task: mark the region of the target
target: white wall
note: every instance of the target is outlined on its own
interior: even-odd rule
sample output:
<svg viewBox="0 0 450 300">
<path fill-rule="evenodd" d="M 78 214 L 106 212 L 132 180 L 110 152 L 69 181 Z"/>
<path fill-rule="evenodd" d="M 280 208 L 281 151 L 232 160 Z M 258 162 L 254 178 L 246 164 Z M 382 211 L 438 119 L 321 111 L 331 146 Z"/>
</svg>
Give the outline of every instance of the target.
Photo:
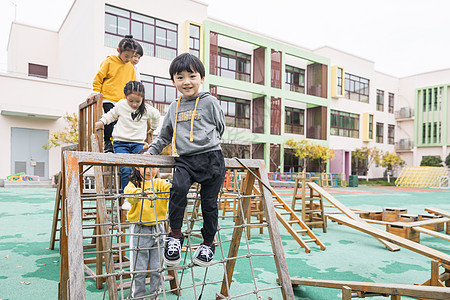
<svg viewBox="0 0 450 300">
<path fill-rule="evenodd" d="M 0 108 L 1 112 L 0 117 L 0 140 L 4 143 L 2 149 L 2 155 L 0 155 L 0 178 L 4 178 L 11 174 L 10 166 L 11 150 L 11 127 L 38 129 L 48 130 L 52 132 L 58 131 L 64 129 L 66 125 L 62 117 L 66 113 L 78 112 L 79 100 L 90 90 L 87 86 L 68 84 L 52 80 L 47 80 L 24 76 L 20 76 L 4 74 L 0 74 L 0 84 L 2 87 L 2 94 L 0 97 Z M 60 170 L 60 149 L 50 150 L 49 157 L 49 175 L 52 176 Z M 15 112 L 16 116 L 8 115 Z"/>
<path fill-rule="evenodd" d="M 58 35 L 56 32 L 27 25 L 13 22 L 11 28 L 11 32 L 7 50 L 8 52 L 8 72 L 28 75 L 28 64 L 30 63 L 48 66 L 48 78 L 56 78 L 59 76 L 58 71 L 58 51 L 57 47 Z"/>
</svg>

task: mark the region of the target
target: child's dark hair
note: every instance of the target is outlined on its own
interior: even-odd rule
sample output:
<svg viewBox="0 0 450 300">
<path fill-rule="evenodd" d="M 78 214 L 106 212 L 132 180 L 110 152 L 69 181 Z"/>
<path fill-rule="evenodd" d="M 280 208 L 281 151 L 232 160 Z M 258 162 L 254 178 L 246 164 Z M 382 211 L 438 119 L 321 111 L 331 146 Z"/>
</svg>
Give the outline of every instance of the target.
<svg viewBox="0 0 450 300">
<path fill-rule="evenodd" d="M 184 71 L 192 73 L 197 72 L 200 74 L 201 78 L 205 77 L 205 69 L 203 64 L 199 58 L 189 53 L 182 53 L 175 58 L 170 65 L 169 70 L 170 75 L 172 82 L 174 79 L 174 75 L 178 73 L 179 74 Z"/>
<path fill-rule="evenodd" d="M 145 92 L 144 85 L 139 81 L 130 81 L 125 85 L 124 89 L 124 93 L 126 97 L 130 94 L 133 93 L 138 93 L 142 96 L 143 100 L 142 100 L 141 104 L 137 110 L 137 120 L 140 120 L 142 117 L 146 112 L 145 101 L 144 102 L 145 96 Z"/>
<path fill-rule="evenodd" d="M 136 187 L 140 187 L 143 180 L 143 178 L 138 168 L 139 167 L 132 167 L 132 172 L 129 178 L 129 181 L 133 183 L 135 186 Z M 146 151 L 142 149 L 142 150 L 139 151 L 138 154 L 142 154 Z"/>
<path fill-rule="evenodd" d="M 121 53 L 125 51 L 136 51 L 137 49 L 137 42 L 134 40 L 132 35 L 125 35 L 125 37 L 120 41 L 118 46 L 119 50 L 120 54 Z"/>
<path fill-rule="evenodd" d="M 137 45 L 136 54 L 139 54 L 142 58 L 143 54 L 143 49 L 141 45 L 137 42 L 136 43 Z"/>
</svg>

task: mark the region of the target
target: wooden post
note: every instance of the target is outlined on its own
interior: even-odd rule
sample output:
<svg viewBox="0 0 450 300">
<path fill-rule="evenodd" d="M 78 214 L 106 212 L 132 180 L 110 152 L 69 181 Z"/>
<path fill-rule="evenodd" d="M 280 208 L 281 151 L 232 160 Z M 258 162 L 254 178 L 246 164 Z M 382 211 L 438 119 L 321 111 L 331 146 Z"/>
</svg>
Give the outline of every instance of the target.
<svg viewBox="0 0 450 300">
<path fill-rule="evenodd" d="M 282 293 L 284 299 L 295 299 L 285 257 L 279 229 L 278 227 L 277 220 L 273 207 L 272 192 L 263 185 L 270 186 L 267 171 L 263 163 L 256 171 L 256 175 L 259 176 L 258 180 L 261 192 L 263 196 L 262 200 L 265 213 L 266 220 L 268 224 L 268 229 L 270 238 L 276 266 Z"/>
<path fill-rule="evenodd" d="M 352 289 L 347 286 L 343 286 L 342 289 L 342 300 L 351 300 L 352 296 Z"/>
<path fill-rule="evenodd" d="M 52 250 L 54 250 L 55 243 L 56 237 L 57 225 L 58 221 L 62 195 L 61 196 L 62 190 L 62 179 L 63 175 L 61 171 L 58 174 L 57 186 L 54 210 L 51 233 L 50 248 Z"/>
</svg>

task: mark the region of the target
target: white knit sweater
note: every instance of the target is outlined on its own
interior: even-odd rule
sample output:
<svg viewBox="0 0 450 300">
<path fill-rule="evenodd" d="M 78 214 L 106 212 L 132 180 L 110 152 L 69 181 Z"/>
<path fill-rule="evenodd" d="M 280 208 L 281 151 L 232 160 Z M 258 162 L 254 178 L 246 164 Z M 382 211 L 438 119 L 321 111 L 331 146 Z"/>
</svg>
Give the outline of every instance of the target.
<svg viewBox="0 0 450 300">
<path fill-rule="evenodd" d="M 111 123 L 117 120 L 117 123 L 114 127 L 113 133 L 112 135 L 115 140 L 127 142 L 143 143 L 147 134 L 147 120 L 150 119 L 151 124 L 151 128 L 155 130 L 158 127 L 160 118 L 160 112 L 155 108 L 146 103 L 146 112 L 139 121 L 136 117 L 133 121 L 132 116 L 136 111 L 129 106 L 126 99 L 120 99 L 113 108 L 102 116 L 100 120 L 102 122 L 106 125 Z"/>
</svg>

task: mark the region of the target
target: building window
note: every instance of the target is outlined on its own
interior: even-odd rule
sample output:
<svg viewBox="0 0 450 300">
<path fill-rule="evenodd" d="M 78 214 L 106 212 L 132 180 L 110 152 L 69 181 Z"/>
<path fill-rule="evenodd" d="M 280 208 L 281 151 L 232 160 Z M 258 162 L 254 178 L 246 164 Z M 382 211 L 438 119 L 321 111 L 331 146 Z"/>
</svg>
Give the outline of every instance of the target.
<svg viewBox="0 0 450 300">
<path fill-rule="evenodd" d="M 394 94 L 392 93 L 388 93 L 388 112 L 390 113 L 394 113 Z"/>
<path fill-rule="evenodd" d="M 143 84 L 145 88 L 145 99 L 149 104 L 153 106 L 160 111 L 161 115 L 165 115 L 171 103 L 176 100 L 179 94 L 176 89 L 173 85 L 171 80 L 163 78 L 141 74 L 141 79 Z"/>
<path fill-rule="evenodd" d="M 29 63 L 28 66 L 28 76 L 43 78 L 47 79 L 48 77 L 48 66 L 35 64 Z"/>
<path fill-rule="evenodd" d="M 376 107 L 377 111 L 383 111 L 384 109 L 384 91 L 380 90 L 377 90 L 377 98 Z"/>
<path fill-rule="evenodd" d="M 247 54 L 231 50 L 225 48 L 219 47 L 219 56 L 218 75 L 223 77 L 235 79 L 250 82 L 251 68 L 251 56 Z"/>
<path fill-rule="evenodd" d="M 362 159 L 352 156 L 352 172 L 351 170 L 352 175 L 356 175 L 365 176 L 368 168 L 368 163 L 366 159 Z"/>
<path fill-rule="evenodd" d="M 144 51 L 144 55 L 153 56 L 164 59 L 171 60 L 176 57 L 178 45 L 178 28 L 177 24 L 171 23 L 144 15 L 107 5 L 105 7 L 105 46 L 116 48 L 121 39 L 126 35 L 131 34 L 141 45 Z"/>
<path fill-rule="evenodd" d="M 369 80 L 361 77 L 356 76 L 351 74 L 345 73 L 345 98 L 362 102 L 369 103 Z"/>
<path fill-rule="evenodd" d="M 288 65 L 287 64 L 285 69 L 286 81 L 285 90 L 301 93 L 305 94 L 305 70 L 300 68 L 295 67 Z"/>
<path fill-rule="evenodd" d="M 200 27 L 196 25 L 190 23 L 189 28 L 189 53 L 196 56 L 196 57 L 200 58 Z"/>
<path fill-rule="evenodd" d="M 369 140 L 373 140 L 373 136 L 374 120 L 373 118 L 375 117 L 371 114 L 369 115 L 369 119 L 368 136 Z"/>
<path fill-rule="evenodd" d="M 239 128 L 243 128 L 250 129 L 250 101 L 242 99 L 225 96 L 219 95 L 217 97 L 219 101 L 225 116 L 226 126 Z"/>
<path fill-rule="evenodd" d="M 331 110 L 331 118 L 330 133 L 331 135 L 358 138 L 359 136 L 359 115 L 340 111 L 335 110 Z"/>
<path fill-rule="evenodd" d="M 304 110 L 302 109 L 293 108 L 289 107 L 285 107 L 285 133 L 302 134 L 303 136 L 304 132 Z"/>
<path fill-rule="evenodd" d="M 343 69 L 338 67 L 337 70 L 337 95 L 342 95 L 343 93 Z"/>
<path fill-rule="evenodd" d="M 395 125 L 388 125 L 388 144 L 394 144 L 395 127 Z"/>
<path fill-rule="evenodd" d="M 382 123 L 378 123 L 377 121 L 376 126 L 376 142 L 379 143 L 383 143 L 383 138 L 384 124 Z"/>
</svg>

